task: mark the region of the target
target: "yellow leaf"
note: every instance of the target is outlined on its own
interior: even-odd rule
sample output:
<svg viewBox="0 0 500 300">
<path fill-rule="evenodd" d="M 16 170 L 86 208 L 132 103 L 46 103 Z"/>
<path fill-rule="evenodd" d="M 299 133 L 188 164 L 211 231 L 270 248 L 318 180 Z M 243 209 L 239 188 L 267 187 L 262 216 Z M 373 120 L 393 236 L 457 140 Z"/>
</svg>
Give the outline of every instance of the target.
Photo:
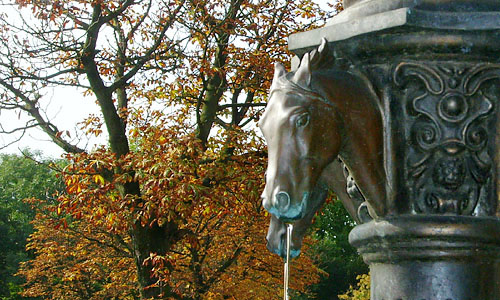
<svg viewBox="0 0 500 300">
<path fill-rule="evenodd" d="M 94 175 L 94 179 L 95 183 L 101 183 L 99 184 L 104 185 L 104 179 L 101 175 L 97 174 L 98 175 Z"/>
</svg>

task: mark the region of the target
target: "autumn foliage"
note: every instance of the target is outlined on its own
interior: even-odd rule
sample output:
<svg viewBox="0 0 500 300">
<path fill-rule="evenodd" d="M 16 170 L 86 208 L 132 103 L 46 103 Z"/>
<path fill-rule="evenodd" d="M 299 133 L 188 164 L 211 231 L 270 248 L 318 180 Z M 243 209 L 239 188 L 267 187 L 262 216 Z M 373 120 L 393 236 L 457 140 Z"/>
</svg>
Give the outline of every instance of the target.
<svg viewBox="0 0 500 300">
<path fill-rule="evenodd" d="M 44 214 L 39 214 L 34 222 L 36 231 L 30 239 L 28 249 L 35 251 L 36 259 L 23 263 L 18 274 L 25 277 L 27 283 L 22 296 L 31 297 L 38 297 L 45 299 L 138 299 L 139 295 L 132 255 L 125 246 L 128 240 L 121 240 L 122 236 L 111 234 L 104 230 L 96 228 L 82 220 L 74 220 L 66 227 L 60 227 L 55 224 L 56 217 L 51 218 Z"/>
<path fill-rule="evenodd" d="M 362 274 L 364 275 L 360 275 L 356 278 L 358 282 L 357 282 L 355 287 L 351 286 L 349 290 L 344 294 L 343 295 L 339 295 L 339 299 L 344 300 L 370 300 L 370 275 L 368 274 Z"/>
<path fill-rule="evenodd" d="M 28 280 L 25 296 L 41 296 L 45 299 L 60 299 L 66 295 L 73 299 L 133 299 L 138 298 L 132 241 L 126 230 L 138 220 L 147 227 L 151 219 L 161 225 L 176 226 L 178 236 L 172 237 L 169 251 L 161 255 L 153 253 L 144 263 L 151 265 L 156 285 L 183 299 L 278 299 L 282 283 L 282 260 L 265 249 L 264 239 L 268 221 L 260 203 L 260 193 L 262 189 L 265 161 L 259 140 L 249 141 L 249 135 L 235 132 L 228 147 L 235 147 L 239 151 L 227 156 L 208 155 L 209 151 L 202 151 L 199 141 L 191 136 L 180 137 L 178 132 L 158 126 L 136 134 L 136 148 L 145 150 L 132 153 L 121 160 L 110 160 L 111 155 L 103 149 L 89 154 L 67 155 L 71 163 L 63 170 L 66 192 L 60 195 L 58 204 L 46 207 L 47 211 L 40 213 L 35 222 L 36 232 L 30 240 L 29 248 L 36 251 L 37 259 L 24 264 L 21 273 Z M 293 282 L 292 288 L 301 290 L 318 279 L 318 274 L 307 255 L 293 263 L 293 276 L 300 279 Z M 137 180 L 141 184 L 142 201 L 138 202 L 132 197 L 121 197 L 118 187 L 131 180 Z M 137 170 L 133 176 L 114 175 L 106 179 L 99 174 L 111 174 L 114 168 Z"/>
<path fill-rule="evenodd" d="M 268 1 L 235 0 L 93 1 L 48 1 L 18 0 L 16 8 L 33 19 L 16 24 L 4 13 L 0 19 L 0 52 L 0 107 L 16 110 L 30 118 L 24 127 L 10 130 L 11 135 L 38 126 L 56 144 L 66 151 L 67 166 L 58 170 L 66 190 L 58 194 L 56 203 L 34 203 L 40 208 L 34 223 L 36 231 L 30 239 L 28 247 L 37 256 L 23 265 L 18 274 L 26 278 L 25 296 L 58 299 L 280 299 L 282 260 L 264 248 L 268 219 L 260 204 L 267 155 L 262 140 L 254 134 L 255 126 L 265 104 L 275 61 L 289 61 L 285 38 L 291 33 L 318 25 L 327 17 L 313 1 L 272 0 Z M 100 112 L 81 121 L 77 133 L 62 129 L 52 122 L 43 111 L 44 91 L 57 86 L 73 86 L 94 99 Z M 292 288 L 304 292 L 307 285 L 317 280 L 319 271 L 306 254 L 293 264 L 292 274 L 301 280 L 292 281 Z M 107 145 L 90 149 L 80 146 L 76 137 L 83 138 L 107 137 Z"/>
</svg>

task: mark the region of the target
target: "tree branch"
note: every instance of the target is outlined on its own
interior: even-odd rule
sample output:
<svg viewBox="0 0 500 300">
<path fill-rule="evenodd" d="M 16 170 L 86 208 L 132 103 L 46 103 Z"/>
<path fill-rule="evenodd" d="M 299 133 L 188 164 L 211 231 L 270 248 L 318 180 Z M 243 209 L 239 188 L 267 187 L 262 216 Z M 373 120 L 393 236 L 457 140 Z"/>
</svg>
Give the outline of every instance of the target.
<svg viewBox="0 0 500 300">
<path fill-rule="evenodd" d="M 109 87 L 109 90 L 114 91 L 117 87 L 124 86 L 127 82 L 130 79 L 143 67 L 146 62 L 150 60 L 152 55 L 158 48 L 161 44 L 166 33 L 168 29 L 170 29 L 175 20 L 175 17 L 179 12 L 182 7 L 184 2 L 181 2 L 171 14 L 169 20 L 163 26 L 155 42 L 148 50 L 142 58 L 136 62 L 133 68 L 121 77 L 116 79 L 114 83 Z"/>
<path fill-rule="evenodd" d="M 268 104 L 266 103 L 230 103 L 232 104 L 228 104 L 220 105 L 219 108 L 222 109 L 237 107 L 264 107 Z"/>
<path fill-rule="evenodd" d="M 20 108 L 29 113 L 38 123 L 43 131 L 50 137 L 53 142 L 67 152 L 74 153 L 81 153 L 85 151 L 76 146 L 69 143 L 61 138 L 60 132 L 56 126 L 49 122 L 44 119 L 36 105 L 38 99 L 34 100 L 30 100 L 22 91 L 16 88 L 2 79 L 0 79 L 0 85 L 4 86 L 7 89 L 24 102 L 24 106 Z"/>
</svg>

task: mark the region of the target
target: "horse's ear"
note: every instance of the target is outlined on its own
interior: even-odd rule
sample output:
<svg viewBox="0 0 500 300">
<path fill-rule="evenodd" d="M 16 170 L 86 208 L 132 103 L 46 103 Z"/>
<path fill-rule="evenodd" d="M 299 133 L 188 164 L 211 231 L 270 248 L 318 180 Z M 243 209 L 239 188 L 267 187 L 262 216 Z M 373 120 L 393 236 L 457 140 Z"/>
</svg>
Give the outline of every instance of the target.
<svg viewBox="0 0 500 300">
<path fill-rule="evenodd" d="M 280 63 L 278 61 L 275 65 L 274 76 L 273 81 L 275 81 L 280 77 L 284 76 L 286 74 L 286 70 L 284 66 Z"/>
<path fill-rule="evenodd" d="M 311 72 L 310 61 L 310 57 L 309 53 L 305 53 L 301 61 L 301 63 L 298 69 L 295 73 L 293 77 L 292 81 L 298 85 L 304 88 L 309 88 L 311 81 Z"/>
<path fill-rule="evenodd" d="M 318 52 L 319 52 L 321 56 L 323 56 L 327 55 L 329 50 L 328 43 L 327 39 L 322 37 L 320 46 L 318 48 Z"/>
<path fill-rule="evenodd" d="M 310 68 L 313 70 L 320 69 L 322 65 L 324 65 L 329 58 L 330 58 L 329 54 L 329 50 L 328 43 L 326 39 L 327 38 L 322 38 L 320 46 L 316 49 L 310 52 Z"/>
</svg>

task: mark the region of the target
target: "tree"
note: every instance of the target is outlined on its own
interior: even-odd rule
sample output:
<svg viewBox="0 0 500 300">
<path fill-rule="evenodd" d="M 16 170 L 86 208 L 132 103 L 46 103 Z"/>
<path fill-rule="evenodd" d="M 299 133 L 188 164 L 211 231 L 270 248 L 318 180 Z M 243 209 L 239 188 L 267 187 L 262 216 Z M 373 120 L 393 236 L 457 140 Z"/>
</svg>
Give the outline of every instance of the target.
<svg viewBox="0 0 500 300">
<path fill-rule="evenodd" d="M 68 153 L 69 166 L 62 171 L 67 191 L 58 197 L 58 228 L 71 228 L 72 224 L 84 219 L 90 228 L 103 228 L 115 238 L 124 242 L 134 260 L 141 299 L 165 297 L 195 299 L 217 291 L 217 285 L 239 262 L 246 261 L 258 271 L 260 257 L 253 256 L 249 247 L 255 243 L 256 226 L 264 226 L 257 191 L 264 153 L 261 142 L 241 128 L 258 118 L 272 74 L 273 61 L 287 59 L 284 38 L 294 31 L 303 30 L 327 18 L 311 1 L 270 0 L 266 1 L 233 0 L 95 1 L 53 1 L 17 0 L 22 10 L 20 24 L 3 14 L 0 29 L 2 47 L 0 61 L 1 108 L 14 110 L 31 117 L 24 127 L 3 129 L 7 133 L 22 133 L 32 127 L 39 127 L 58 145 Z M 90 152 L 71 141 L 73 134 L 58 127 L 44 113 L 44 90 L 58 86 L 75 86 L 83 89 L 96 100 L 101 113 L 82 121 L 80 134 L 96 135 L 107 134 L 109 145 Z M 230 173 L 237 168 L 255 168 L 252 176 Z M 186 274 L 182 270 L 190 270 L 192 277 L 188 287 L 176 274 Z M 160 105 L 169 108 L 174 118 L 161 113 Z M 225 247 L 213 247 L 223 242 Z"/>
<path fill-rule="evenodd" d="M 47 201 L 53 201 L 53 194 L 62 187 L 62 182 L 56 178 L 56 174 L 45 165 L 37 163 L 31 159 L 23 156 L 1 154 L 0 159 L 0 235 L 2 239 L 0 246 L 0 297 L 15 297 L 10 290 L 23 283 L 20 279 L 13 276 L 17 271 L 19 263 L 30 258 L 30 254 L 25 251 L 26 240 L 33 230 L 30 224 L 34 217 L 30 204 L 22 200 L 33 197 Z M 34 153 L 24 149 L 25 155 L 35 157 L 47 164 L 51 163 L 43 158 L 40 153 Z"/>
<path fill-rule="evenodd" d="M 333 201 L 327 202 L 321 212 L 316 216 L 314 226 L 315 232 L 314 239 L 317 240 L 313 247 L 317 258 L 316 263 L 325 273 L 322 277 L 320 282 L 308 288 L 315 292 L 319 299 L 340 299 L 336 296 L 345 292 L 355 284 L 359 276 L 368 272 L 368 266 L 364 263 L 354 247 L 349 244 L 348 239 L 349 233 L 356 224 L 350 217 L 340 201 L 334 198 Z"/>
<path fill-rule="evenodd" d="M 261 212 L 258 186 L 262 184 L 262 173 L 266 160 L 252 155 L 230 157 L 225 163 L 206 157 L 197 157 L 197 153 L 189 153 L 190 143 L 200 143 L 193 137 L 180 138 L 164 129 L 159 136 L 165 138 L 164 143 L 151 144 L 150 134 L 158 134 L 157 129 L 150 129 L 140 133 L 150 138 L 137 138 L 138 149 L 147 149 L 123 164 L 136 168 L 136 163 L 141 165 L 140 171 L 135 174 L 142 186 L 143 198 L 149 200 L 140 212 L 134 213 L 120 208 L 125 201 L 112 187 L 128 177 L 117 177 L 115 182 L 106 183 L 97 173 L 81 172 L 91 158 L 87 156 L 81 161 L 75 161 L 66 168 L 67 195 L 60 195 L 58 205 L 49 206 L 37 217 L 36 226 L 37 232 L 32 236 L 29 248 L 36 251 L 37 259 L 24 264 L 20 272 L 28 281 L 25 296 L 40 296 L 46 299 L 58 299 L 63 295 L 71 295 L 71 299 L 136 298 L 137 284 L 134 280 L 134 268 L 130 268 L 133 260 L 133 248 L 125 226 L 133 218 L 139 217 L 143 221 L 149 221 L 151 214 L 157 214 L 157 223 L 167 222 L 170 217 L 179 219 L 179 240 L 166 255 L 153 254 L 145 260 L 150 265 L 157 281 L 152 285 L 164 293 L 166 289 L 172 297 L 183 299 L 218 299 L 234 297 L 238 299 L 273 299 L 281 286 L 281 259 L 271 254 L 265 247 L 264 240 L 267 220 Z M 294 266 L 293 274 L 302 279 L 293 286 L 298 290 L 304 290 L 305 286 L 317 280 L 317 272 L 308 256 L 303 256 Z M 86 198 L 92 199 L 92 206 L 71 210 L 67 209 Z M 95 164 L 103 168 L 111 168 L 114 162 L 94 159 Z M 202 182 L 207 176 L 195 176 L 209 171 L 211 182 Z M 170 200 L 179 198 L 187 200 L 180 202 Z M 148 143 L 150 147 L 141 146 L 142 141 Z M 95 188 L 96 184 L 102 185 L 100 189 Z"/>
<path fill-rule="evenodd" d="M 23 276 L 27 283 L 21 294 L 25 297 L 30 297 L 46 299 L 139 299 L 139 289 L 137 288 L 136 273 L 132 251 L 126 246 L 128 241 L 121 240 L 122 236 L 111 233 L 102 228 L 95 227 L 84 218 L 79 220 L 71 220 L 70 216 L 57 213 L 57 205 L 50 205 L 38 202 L 40 208 L 34 222 L 35 231 L 30 238 L 28 250 L 33 251 L 36 258 L 22 263 L 18 275 Z M 61 226 L 57 221 L 66 220 L 68 226 Z"/>
<path fill-rule="evenodd" d="M 339 299 L 344 300 L 370 300 L 370 276 L 367 274 L 363 274 L 365 275 L 360 275 L 355 279 L 359 281 L 357 282 L 356 287 L 350 286 L 349 290 L 344 294 L 343 295 L 339 295 Z"/>
</svg>

